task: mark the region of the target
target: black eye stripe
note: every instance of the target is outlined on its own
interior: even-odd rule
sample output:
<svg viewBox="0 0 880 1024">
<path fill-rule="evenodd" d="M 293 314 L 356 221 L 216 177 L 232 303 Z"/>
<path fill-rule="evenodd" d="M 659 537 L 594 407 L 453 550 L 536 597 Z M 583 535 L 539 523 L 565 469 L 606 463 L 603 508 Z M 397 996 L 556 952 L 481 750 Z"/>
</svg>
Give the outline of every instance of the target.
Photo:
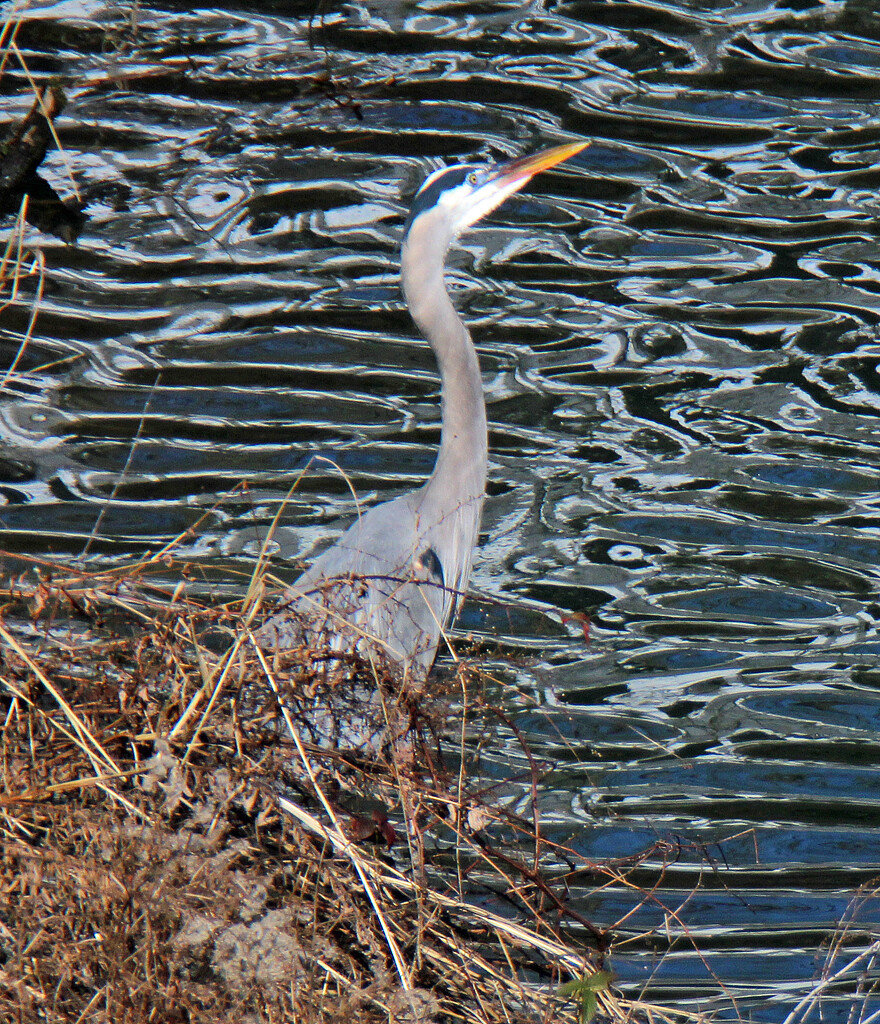
<svg viewBox="0 0 880 1024">
<path fill-rule="evenodd" d="M 404 229 L 404 236 L 408 232 L 413 222 L 421 213 L 437 204 L 442 193 L 465 182 L 474 171 L 473 166 L 460 166 L 451 168 L 440 174 L 415 196 Z"/>
</svg>

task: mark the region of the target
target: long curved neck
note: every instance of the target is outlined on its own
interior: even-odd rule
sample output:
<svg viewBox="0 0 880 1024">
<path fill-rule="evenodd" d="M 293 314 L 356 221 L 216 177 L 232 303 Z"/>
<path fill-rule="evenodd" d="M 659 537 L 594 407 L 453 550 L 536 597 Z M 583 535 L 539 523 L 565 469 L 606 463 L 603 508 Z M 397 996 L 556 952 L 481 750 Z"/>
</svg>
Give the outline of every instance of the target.
<svg viewBox="0 0 880 1024">
<path fill-rule="evenodd" d="M 403 246 L 401 267 L 403 292 L 415 323 L 434 351 L 442 383 L 441 413 L 442 417 L 441 443 L 433 473 L 426 486 L 428 494 L 435 489 L 442 494 L 456 493 L 462 502 L 482 498 L 485 490 L 488 450 L 486 414 L 479 363 L 469 333 L 457 314 L 447 293 L 444 280 L 444 261 L 447 244 L 437 245 L 430 233 L 430 225 L 415 223 L 409 232 Z"/>
</svg>

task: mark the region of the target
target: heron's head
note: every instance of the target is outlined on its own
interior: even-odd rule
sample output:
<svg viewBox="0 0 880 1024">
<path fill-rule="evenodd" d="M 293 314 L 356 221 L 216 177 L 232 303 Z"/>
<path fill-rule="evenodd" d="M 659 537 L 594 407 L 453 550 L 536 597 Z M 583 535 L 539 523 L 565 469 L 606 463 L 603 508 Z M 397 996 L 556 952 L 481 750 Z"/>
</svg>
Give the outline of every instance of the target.
<svg viewBox="0 0 880 1024">
<path fill-rule="evenodd" d="M 438 170 L 428 177 L 414 198 L 405 227 L 404 240 L 408 238 L 414 226 L 428 219 L 435 233 L 446 245 L 460 232 L 489 213 L 537 174 L 575 155 L 587 146 L 587 141 L 558 146 L 498 165 L 464 164 Z"/>
</svg>

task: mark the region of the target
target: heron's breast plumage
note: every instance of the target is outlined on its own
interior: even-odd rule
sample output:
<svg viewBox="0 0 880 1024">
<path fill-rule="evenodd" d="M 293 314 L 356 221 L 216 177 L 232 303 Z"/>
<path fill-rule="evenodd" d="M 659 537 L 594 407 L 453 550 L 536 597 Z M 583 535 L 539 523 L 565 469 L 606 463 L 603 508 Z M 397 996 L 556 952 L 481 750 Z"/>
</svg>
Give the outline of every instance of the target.
<svg viewBox="0 0 880 1024">
<path fill-rule="evenodd" d="M 471 554 L 479 523 L 481 497 L 438 515 L 426 487 L 395 500 L 370 509 L 348 528 L 338 542 L 322 554 L 286 593 L 281 610 L 268 621 L 261 632 L 261 642 L 280 650 L 305 643 L 318 649 L 376 651 L 398 663 L 412 676 L 423 677 L 430 669 L 442 633 L 459 604 L 469 575 Z"/>
</svg>

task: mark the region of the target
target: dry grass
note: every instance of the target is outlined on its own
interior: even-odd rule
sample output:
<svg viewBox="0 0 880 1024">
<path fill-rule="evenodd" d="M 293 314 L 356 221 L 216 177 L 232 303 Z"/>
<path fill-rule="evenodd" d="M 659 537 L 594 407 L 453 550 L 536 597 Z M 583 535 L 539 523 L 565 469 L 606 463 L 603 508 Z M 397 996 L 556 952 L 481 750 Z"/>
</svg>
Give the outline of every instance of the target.
<svg viewBox="0 0 880 1024">
<path fill-rule="evenodd" d="M 880 902 L 880 879 L 875 878 L 858 889 L 850 901 L 846 912 L 827 942 L 825 961 L 819 974 L 810 988 L 785 1017 L 781 1024 L 799 1024 L 819 1018 L 824 1019 L 825 1001 L 837 999 L 838 1008 L 842 999 L 847 1008 L 847 1024 L 877 1024 L 880 1020 L 880 1010 L 873 1010 L 880 992 L 880 944 L 874 924 Z"/>
<path fill-rule="evenodd" d="M 27 225 L 29 212 L 29 195 L 23 195 L 17 210 L 12 228 L 2 246 L 0 257 L 0 317 L 9 309 L 27 310 L 26 327 L 18 334 L 18 348 L 0 379 L 0 392 L 6 387 L 14 376 L 32 338 L 45 287 L 46 267 L 43 252 L 29 246 Z M 16 37 L 21 24 L 18 16 L 27 5 L 15 6 L 0 22 L 0 79 L 11 61 L 15 62 L 28 80 L 34 101 L 47 115 L 47 123 L 57 144 L 58 140 L 50 115 L 44 105 L 44 92 L 34 80 L 16 43 Z M 0 143 L 6 144 L 7 140 L 0 138 Z M 70 179 L 75 191 L 72 175 Z"/>
<path fill-rule="evenodd" d="M 371 678 L 399 726 L 384 748 L 344 756 L 307 736 L 309 708 L 330 707 L 341 684 L 312 672 L 304 651 L 289 668 L 258 656 L 235 608 L 211 608 L 145 574 L 132 575 L 25 574 L 4 590 L 0 711 L 2 718 L 0 1018 L 18 1021 L 304 1021 L 576 1021 L 594 998 L 603 1019 L 669 1021 L 699 1018 L 620 998 L 596 975 L 612 937 L 565 913 L 565 903 L 541 867 L 560 853 L 542 842 L 532 825 L 477 797 L 480 781 L 458 757 L 467 745 L 449 734 L 440 697 L 433 709 L 401 692 L 389 674 Z M 556 990 L 571 979 L 586 978 L 582 994 L 563 999 Z M 463 668 L 449 686 L 474 688 Z M 355 665 L 361 684 L 374 669 Z"/>
</svg>

